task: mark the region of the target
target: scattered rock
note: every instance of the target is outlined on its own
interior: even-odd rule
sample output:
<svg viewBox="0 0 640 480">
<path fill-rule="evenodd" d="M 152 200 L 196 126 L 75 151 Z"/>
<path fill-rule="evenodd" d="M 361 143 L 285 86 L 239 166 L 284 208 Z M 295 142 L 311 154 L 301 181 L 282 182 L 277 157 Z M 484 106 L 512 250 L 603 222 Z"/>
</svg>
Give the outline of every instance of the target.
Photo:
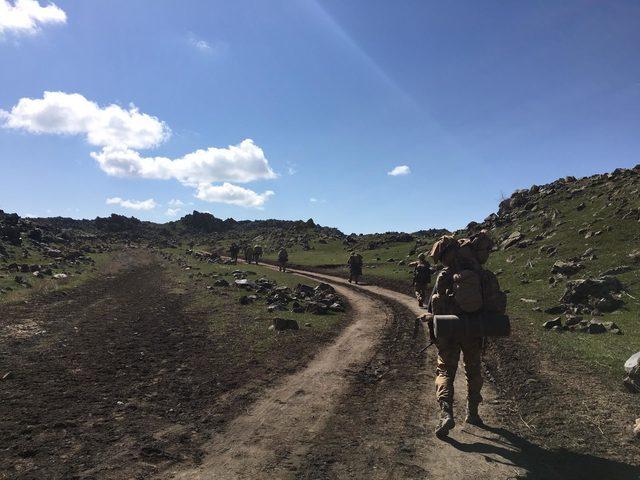
<svg viewBox="0 0 640 480">
<path fill-rule="evenodd" d="M 524 235 L 520 232 L 518 231 L 513 231 L 500 245 L 500 249 L 501 247 L 504 251 L 505 250 L 519 242 L 524 239 Z"/>
<path fill-rule="evenodd" d="M 278 317 L 273 319 L 273 327 L 276 331 L 293 330 L 298 330 L 299 326 L 296 320 L 290 319 L 280 318 Z"/>
<path fill-rule="evenodd" d="M 68 275 L 64 273 L 58 273 L 53 275 L 53 278 L 58 279 L 64 279 L 68 278 Z"/>
<path fill-rule="evenodd" d="M 556 274 L 567 276 L 571 276 L 585 268 L 584 265 L 578 262 L 570 261 L 556 261 L 553 265 L 551 273 Z"/>
<path fill-rule="evenodd" d="M 561 317 L 557 317 L 553 319 L 545 322 L 544 321 L 543 327 L 546 329 L 551 329 L 555 327 L 562 327 L 562 322 Z"/>
</svg>

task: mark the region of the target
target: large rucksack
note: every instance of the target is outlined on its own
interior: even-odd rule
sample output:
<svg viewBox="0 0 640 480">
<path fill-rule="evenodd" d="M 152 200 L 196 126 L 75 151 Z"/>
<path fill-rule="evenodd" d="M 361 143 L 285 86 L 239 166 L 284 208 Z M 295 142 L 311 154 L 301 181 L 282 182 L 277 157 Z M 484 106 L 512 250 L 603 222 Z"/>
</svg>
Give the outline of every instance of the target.
<svg viewBox="0 0 640 480">
<path fill-rule="evenodd" d="M 462 239 L 458 241 L 458 247 L 456 251 L 455 265 L 442 272 L 443 285 L 435 292 L 432 298 L 433 313 L 437 315 L 449 314 L 454 315 L 466 313 L 477 313 L 481 312 L 501 314 L 506 313 L 506 295 L 500 288 L 497 277 L 490 271 L 482 268 L 481 264 L 486 261 L 486 255 L 477 255 L 477 251 L 484 253 L 491 247 L 490 240 L 482 231 L 483 235 L 478 235 L 470 239 Z M 482 243 L 479 249 L 474 248 L 480 243 Z"/>
</svg>

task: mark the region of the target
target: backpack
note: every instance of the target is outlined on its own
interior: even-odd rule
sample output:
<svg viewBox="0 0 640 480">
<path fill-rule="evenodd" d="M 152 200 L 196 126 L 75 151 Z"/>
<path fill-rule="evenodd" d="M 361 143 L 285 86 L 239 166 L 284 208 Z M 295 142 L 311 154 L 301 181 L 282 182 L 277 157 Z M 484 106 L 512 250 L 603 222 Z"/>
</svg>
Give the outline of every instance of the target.
<svg viewBox="0 0 640 480">
<path fill-rule="evenodd" d="M 453 285 L 452 289 L 455 302 L 462 311 L 468 313 L 473 313 L 482 310 L 484 303 L 481 277 L 477 271 L 466 269 L 458 272 L 453 275 Z"/>
</svg>

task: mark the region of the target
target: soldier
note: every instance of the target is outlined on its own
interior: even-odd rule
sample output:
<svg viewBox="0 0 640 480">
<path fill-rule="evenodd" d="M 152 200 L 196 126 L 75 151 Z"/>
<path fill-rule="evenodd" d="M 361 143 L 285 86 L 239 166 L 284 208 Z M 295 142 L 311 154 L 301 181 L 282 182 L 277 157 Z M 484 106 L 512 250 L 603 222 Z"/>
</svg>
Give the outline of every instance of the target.
<svg viewBox="0 0 640 480">
<path fill-rule="evenodd" d="M 234 242 L 233 242 L 230 247 L 230 256 L 234 264 L 238 263 L 237 262 L 237 259 L 240 251 L 240 247 Z"/>
<path fill-rule="evenodd" d="M 259 245 L 255 245 L 253 249 L 253 254 L 256 265 L 258 264 L 263 254 L 263 250 L 261 246 Z"/>
<path fill-rule="evenodd" d="M 350 256 L 347 263 L 350 269 L 349 282 L 355 281 L 355 284 L 358 284 L 359 279 L 362 275 L 363 259 L 361 255 L 354 252 Z"/>
<path fill-rule="evenodd" d="M 284 247 L 282 248 L 281 248 L 278 254 L 278 261 L 279 271 L 283 272 L 287 271 L 286 270 L 288 259 L 288 255 L 287 251 Z"/>
<path fill-rule="evenodd" d="M 244 252 L 245 260 L 247 264 L 251 264 L 253 260 L 254 251 L 252 246 L 247 244 L 244 248 Z"/>
<path fill-rule="evenodd" d="M 423 307 L 428 294 L 431 281 L 431 268 L 424 253 L 420 253 L 418 257 L 418 262 L 415 264 L 412 284 L 418 301 L 419 307 Z"/>
<path fill-rule="evenodd" d="M 454 382 L 460 355 L 462 351 L 467 381 L 467 413 L 465 422 L 474 425 L 482 425 L 482 421 L 478 413 L 478 407 L 482 400 L 481 389 L 483 382 L 481 370 L 482 337 L 465 337 L 461 339 L 446 339 L 436 340 L 438 353 L 435 383 L 436 387 L 436 395 L 441 412 L 441 417 L 435 431 L 436 435 L 441 438 L 447 436 L 449 432 L 455 425 L 453 414 Z M 453 285 L 454 275 L 460 270 L 457 257 L 460 244 L 452 236 L 444 236 L 435 243 L 430 253 L 435 262 L 441 262 L 444 267 L 438 276 L 427 309 L 432 315 L 464 315 L 461 309 L 457 306 L 453 296 Z"/>
</svg>

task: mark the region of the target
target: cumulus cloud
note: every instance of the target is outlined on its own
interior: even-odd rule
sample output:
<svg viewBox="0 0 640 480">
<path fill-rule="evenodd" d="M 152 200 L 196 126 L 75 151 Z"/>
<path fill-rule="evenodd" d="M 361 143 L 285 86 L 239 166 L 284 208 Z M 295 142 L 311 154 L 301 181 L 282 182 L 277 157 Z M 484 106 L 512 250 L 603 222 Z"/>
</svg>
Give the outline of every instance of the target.
<svg viewBox="0 0 640 480">
<path fill-rule="evenodd" d="M 176 179 L 185 185 L 196 186 L 203 183 L 219 182 L 230 181 L 228 182 L 246 183 L 258 180 L 273 179 L 277 176 L 268 163 L 263 151 L 250 139 L 246 139 L 239 144 L 223 148 L 211 147 L 205 150 L 198 150 L 174 160 L 164 157 L 145 157 L 133 149 L 114 147 L 106 147 L 101 152 L 90 154 L 98 163 L 101 169 L 110 175 L 125 177 L 140 177 L 154 179 Z"/>
<path fill-rule="evenodd" d="M 402 166 L 397 166 L 392 169 L 392 170 L 388 172 L 388 175 L 393 176 L 398 176 L 407 175 L 411 173 L 411 171 L 409 167 L 405 165 L 400 165 Z"/>
<path fill-rule="evenodd" d="M 211 202 L 216 202 L 247 207 L 262 208 L 270 196 L 274 195 L 274 191 L 269 191 L 259 194 L 251 190 L 225 182 L 220 186 L 216 186 L 208 184 L 199 185 L 197 190 L 196 197 L 201 200 Z"/>
<path fill-rule="evenodd" d="M 178 199 L 171 199 L 168 203 L 169 206 L 176 207 L 181 207 L 185 205 L 186 204 L 182 201 Z"/>
<path fill-rule="evenodd" d="M 139 112 L 135 106 L 131 106 L 128 110 L 114 104 L 109 105 L 103 108 L 78 93 L 70 94 L 62 92 L 50 92 L 46 91 L 41 99 L 21 98 L 10 112 L 0 112 L 3 127 L 8 128 L 25 130 L 31 133 L 44 134 L 85 135 L 87 140 L 91 145 L 114 148 L 128 148 L 143 149 L 155 147 L 168 139 L 171 133 L 167 125 L 153 116 Z"/>
<path fill-rule="evenodd" d="M 158 206 L 154 199 L 148 199 L 143 201 L 133 200 L 125 200 L 119 197 L 114 197 L 106 199 L 106 204 L 111 205 L 118 205 L 122 207 L 127 209 L 140 210 L 151 210 Z"/>
<path fill-rule="evenodd" d="M 174 217 L 178 215 L 178 214 L 181 210 L 181 208 L 168 208 L 165 213 L 167 216 Z"/>
<path fill-rule="evenodd" d="M 0 126 L 9 129 L 16 129 L 38 134 L 83 135 L 88 143 L 102 149 L 89 153 L 104 172 L 112 176 L 167 180 L 174 179 L 185 185 L 197 189 L 197 197 L 207 201 L 261 208 L 273 191 L 260 194 L 227 182 L 244 183 L 277 178 L 261 148 L 250 139 L 224 148 L 211 147 L 197 150 L 175 159 L 159 156 L 146 156 L 138 151 L 157 147 L 171 136 L 170 128 L 156 117 L 140 112 L 134 105 L 126 109 L 114 104 L 102 107 L 79 94 L 69 94 L 62 92 L 45 92 L 40 99 L 23 98 L 9 111 L 0 110 Z M 217 186 L 211 183 L 223 183 Z"/>
<path fill-rule="evenodd" d="M 41 6 L 39 2 L 35 0 L 15 0 L 13 3 L 9 0 L 0 0 L 0 35 L 6 32 L 10 32 L 18 34 L 33 34 L 39 31 L 41 26 L 48 24 L 65 24 L 67 18 L 65 12 L 60 8 L 52 3 L 46 6 Z"/>
</svg>

